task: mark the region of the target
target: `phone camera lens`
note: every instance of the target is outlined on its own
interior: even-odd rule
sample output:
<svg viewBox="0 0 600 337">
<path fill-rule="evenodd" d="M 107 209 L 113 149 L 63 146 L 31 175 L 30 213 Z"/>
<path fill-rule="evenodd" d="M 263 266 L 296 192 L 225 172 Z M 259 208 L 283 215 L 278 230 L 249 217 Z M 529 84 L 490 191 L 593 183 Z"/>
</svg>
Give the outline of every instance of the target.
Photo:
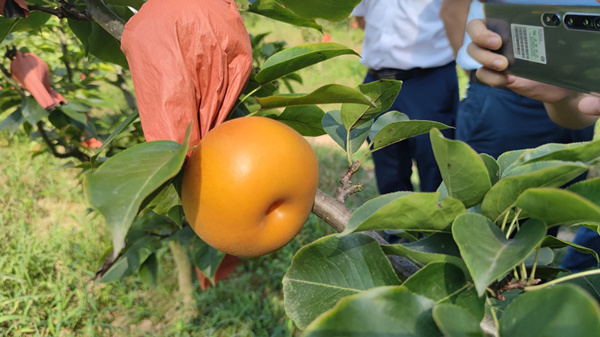
<svg viewBox="0 0 600 337">
<path fill-rule="evenodd" d="M 567 18 L 566 22 L 567 26 L 573 26 L 574 24 L 574 19 L 572 17 L 568 17 L 570 18 Z"/>
<path fill-rule="evenodd" d="M 543 21 L 544 25 L 549 26 L 559 26 L 561 21 L 560 18 L 557 14 L 551 13 L 545 13 L 543 16 Z"/>
<path fill-rule="evenodd" d="M 600 29 L 600 17 L 596 17 L 594 21 L 594 25 L 596 29 Z"/>
</svg>

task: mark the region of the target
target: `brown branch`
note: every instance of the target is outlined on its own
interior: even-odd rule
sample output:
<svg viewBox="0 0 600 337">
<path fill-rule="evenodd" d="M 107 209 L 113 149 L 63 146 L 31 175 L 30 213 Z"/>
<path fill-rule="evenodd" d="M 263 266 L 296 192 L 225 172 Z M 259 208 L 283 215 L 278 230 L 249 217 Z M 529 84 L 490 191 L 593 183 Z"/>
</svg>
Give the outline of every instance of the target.
<svg viewBox="0 0 600 337">
<path fill-rule="evenodd" d="M 87 14 L 104 29 L 116 39 L 119 41 L 121 40 L 121 36 L 124 30 L 125 21 L 109 9 L 106 5 L 102 0 L 85 0 Z"/>
<path fill-rule="evenodd" d="M 12 76 L 11 72 L 4 66 L 5 65 L 0 63 L 0 70 L 4 75 L 5 77 L 9 79 L 13 77 Z"/>
<path fill-rule="evenodd" d="M 33 5 L 29 6 L 30 11 L 31 10 L 39 11 L 53 15 L 59 18 L 59 19 L 66 18 L 76 21 L 90 21 L 91 17 L 86 13 L 82 12 L 73 5 L 65 1 L 60 1 L 60 5 L 57 9 L 49 8 L 37 5 Z"/>
<path fill-rule="evenodd" d="M 336 197 L 340 202 L 345 203 L 345 202 L 349 196 L 355 193 L 362 191 L 363 187 L 361 184 L 357 184 L 353 185 L 351 181 L 353 175 L 357 170 L 360 165 L 360 161 L 356 161 L 349 167 L 346 173 L 339 181 L 342 187 L 338 187 L 336 192 L 337 196 Z"/>
<path fill-rule="evenodd" d="M 517 281 L 511 281 L 504 284 L 496 291 L 496 298 L 499 300 L 504 300 L 504 296 L 500 295 L 503 293 L 512 290 L 518 289 L 523 290 L 528 286 L 527 281 L 528 280 L 521 280 Z M 530 285 L 535 285 L 540 283 L 541 279 L 537 278 L 532 281 Z"/>
<path fill-rule="evenodd" d="M 72 84 L 73 82 L 73 71 L 70 65 L 70 63 L 68 57 L 69 51 L 68 53 L 67 45 L 65 41 L 61 41 L 60 45 L 63 56 L 62 60 L 64 65 L 65 65 L 67 82 Z"/>
<path fill-rule="evenodd" d="M 83 162 L 90 162 L 90 157 L 83 153 L 76 148 L 74 148 L 70 151 L 65 153 L 61 153 L 57 151 L 55 145 L 52 141 L 48 136 L 46 132 L 42 121 L 38 121 L 37 124 L 38 130 L 44 142 L 48 147 L 53 155 L 58 158 L 67 158 L 72 157 L 77 159 Z"/>
<path fill-rule="evenodd" d="M 312 212 L 328 224 L 338 232 L 342 232 L 345 228 L 352 212 L 343 203 L 318 189 L 315 199 Z"/>
</svg>

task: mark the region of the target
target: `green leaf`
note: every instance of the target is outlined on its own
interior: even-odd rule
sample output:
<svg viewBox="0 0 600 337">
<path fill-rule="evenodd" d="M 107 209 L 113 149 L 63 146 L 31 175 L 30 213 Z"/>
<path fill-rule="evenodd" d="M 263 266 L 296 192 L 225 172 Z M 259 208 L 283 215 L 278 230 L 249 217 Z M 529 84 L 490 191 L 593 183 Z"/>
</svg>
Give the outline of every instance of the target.
<svg viewBox="0 0 600 337">
<path fill-rule="evenodd" d="M 38 122 L 49 115 L 48 111 L 41 106 L 32 96 L 28 96 L 23 99 L 22 106 L 22 113 L 27 122 L 29 122 L 33 127 Z"/>
<path fill-rule="evenodd" d="M 375 151 L 385 147 L 391 145 L 409 138 L 427 133 L 433 128 L 442 129 L 447 129 L 449 127 L 441 123 L 431 121 L 417 120 L 413 120 L 411 121 L 400 121 L 387 124 L 372 137 L 372 151 Z M 376 123 L 380 121 L 385 115 L 377 119 Z"/>
<path fill-rule="evenodd" d="M 446 139 L 439 130 L 433 129 L 430 133 L 430 137 L 433 150 L 442 178 L 450 196 L 462 201 L 467 208 L 479 204 L 491 187 L 490 176 L 485 163 L 482 158 L 472 148 L 462 141 Z"/>
<path fill-rule="evenodd" d="M 600 205 L 600 177 L 595 177 L 597 178 L 593 178 L 581 181 L 567 187 L 566 189 L 579 195 L 589 200 L 598 205 Z"/>
<path fill-rule="evenodd" d="M 557 188 L 531 188 L 522 193 L 516 201 L 515 206 L 521 208 L 531 217 L 543 220 L 549 227 L 566 224 L 574 224 L 588 222 L 600 222 L 600 206 L 571 191 Z"/>
<path fill-rule="evenodd" d="M 210 280 L 212 284 L 215 284 L 215 275 L 218 269 L 226 254 L 215 249 L 210 246 L 203 241 L 198 237 L 194 237 L 193 244 L 192 258 L 195 266 L 199 268 L 206 277 Z"/>
<path fill-rule="evenodd" d="M 322 32 L 322 27 L 317 24 L 315 20 L 309 20 L 301 18 L 280 5 L 279 3 L 273 0 L 256 0 L 248 9 L 248 11 L 257 14 L 279 21 L 301 27 L 313 28 L 321 32 Z"/>
<path fill-rule="evenodd" d="M 13 320 L 28 320 L 32 318 L 28 315 L 4 315 L 4 314 L 0 316 L 0 323 L 1 323 Z"/>
<path fill-rule="evenodd" d="M 110 34 L 97 23 L 93 22 L 92 25 L 92 31 L 89 37 L 90 48 L 89 52 L 99 59 L 103 61 L 117 64 L 121 66 L 125 69 L 129 69 L 126 58 L 120 47 L 120 43 Z"/>
<path fill-rule="evenodd" d="M 136 218 L 128 232 L 126 238 L 126 242 L 133 242 L 143 237 L 150 235 L 167 233 L 171 234 L 178 229 L 177 228 L 171 219 L 164 215 L 158 214 L 154 212 L 144 212 Z"/>
<path fill-rule="evenodd" d="M 365 143 L 371 127 L 371 123 L 366 123 L 350 131 L 350 147 L 347 143 L 347 138 L 348 132 L 341 122 L 341 112 L 338 110 L 333 110 L 326 113 L 322 119 L 322 125 L 324 130 L 337 144 L 341 146 L 344 151 L 348 151 L 352 154 L 359 150 L 361 146 Z"/>
<path fill-rule="evenodd" d="M 87 21 L 83 21 L 67 20 L 68 25 L 71 30 L 80 41 L 84 48 L 86 55 L 90 52 L 90 43 L 89 38 L 92 33 L 92 22 Z"/>
<path fill-rule="evenodd" d="M 483 296 L 488 285 L 494 281 L 505 276 L 514 267 L 523 261 L 541 242 L 547 229 L 542 223 L 535 221 L 523 224 L 513 239 L 506 239 L 504 233 L 490 220 L 479 214 L 470 213 L 459 216 L 454 223 L 452 228 L 453 236 L 460 250 L 461 254 L 474 281 L 479 296 Z"/>
<path fill-rule="evenodd" d="M 563 281 L 563 284 L 573 284 L 578 286 L 585 291 L 590 295 L 598 302 L 600 302 L 600 274 L 594 274 L 592 275 L 583 275 L 576 278 Z"/>
<path fill-rule="evenodd" d="M 450 337 L 484 337 L 485 335 L 479 325 L 479 321 L 469 312 L 460 306 L 444 303 L 438 304 L 433 308 L 433 317 L 438 327 L 445 336 Z"/>
<path fill-rule="evenodd" d="M 82 43 L 87 53 L 90 53 L 102 61 L 117 64 L 128 70 L 128 64 L 125 56 L 121 50 L 119 41 L 118 41 L 98 24 L 92 21 L 86 22 L 74 22 L 73 20 L 69 20 L 69 26 Z"/>
<path fill-rule="evenodd" d="M 96 152 L 93 157 L 94 161 L 102 151 L 122 132 L 130 125 L 136 121 L 139 117 L 139 113 L 137 110 L 131 114 L 117 126 L 109 136 L 103 141 L 103 145 Z"/>
<path fill-rule="evenodd" d="M 485 312 L 485 297 L 478 297 L 477 293 L 472 285 L 467 284 L 467 280 L 462 269 L 452 264 L 444 262 L 435 262 L 427 265 L 405 281 L 402 286 L 407 288 L 413 293 L 424 296 L 438 303 L 445 303 L 454 304 L 460 308 L 465 309 L 470 315 L 479 320 L 483 319 Z"/>
<path fill-rule="evenodd" d="M 353 212 L 343 233 L 346 234 L 358 231 L 391 229 L 398 230 L 414 230 L 432 232 L 446 231 L 450 233 L 450 225 L 457 216 L 466 212 L 463 204 L 459 201 L 450 197 L 446 198 L 439 202 L 439 192 L 428 193 L 392 194 L 398 197 L 389 201 L 390 196 L 378 197 L 368 201 Z"/>
<path fill-rule="evenodd" d="M 90 107 L 80 103 L 74 102 L 69 102 L 69 104 L 64 105 L 60 106 L 60 110 L 65 114 L 71 118 L 85 125 L 88 121 L 86 114 L 88 112 L 92 109 Z"/>
<path fill-rule="evenodd" d="M 335 235 L 324 237 L 304 247 L 297 252 L 288 271 L 283 279 L 284 303 L 287 315 L 293 320 L 299 328 L 303 329 L 320 314 L 332 308 L 340 298 L 372 288 L 387 285 L 398 285 L 400 282 L 389 261 L 383 253 L 378 243 L 369 236 L 358 234 L 342 237 Z"/>
<path fill-rule="evenodd" d="M 597 336 L 600 329 L 600 309 L 592 297 L 584 291 L 574 285 L 558 285 L 553 287 L 525 293 L 517 298 L 507 307 L 500 320 L 499 332 L 500 336 L 522 337 L 539 336 L 556 337 L 573 336 Z"/>
<path fill-rule="evenodd" d="M 313 19 L 320 18 L 331 21 L 340 21 L 348 17 L 354 8 L 361 0 L 279 0 L 280 3 L 300 17 L 307 19 Z"/>
<path fill-rule="evenodd" d="M 373 105 L 373 102 L 366 96 L 356 90 L 346 86 L 335 84 L 330 84 L 321 87 L 308 94 L 289 94 L 266 97 L 262 98 L 258 97 L 257 99 L 262 109 L 268 109 L 292 106 L 303 105 L 325 104 L 336 103 L 354 103 L 368 105 Z"/>
<path fill-rule="evenodd" d="M 321 108 L 313 105 L 307 106 L 289 107 L 284 110 L 281 114 L 268 116 L 291 127 L 304 136 L 309 137 L 321 136 L 326 133 L 322 125 L 322 121 L 325 114 Z"/>
<path fill-rule="evenodd" d="M 99 281 L 105 283 L 111 282 L 122 279 L 135 273 L 140 268 L 140 256 L 142 249 L 159 240 L 156 236 L 144 235 L 126 246 L 123 253 L 103 275 Z"/>
<path fill-rule="evenodd" d="M 362 293 L 344 298 L 331 310 L 322 315 L 311 324 L 305 331 L 304 337 L 331 337 L 336 336 L 353 337 L 357 336 L 364 337 L 417 336 L 440 336 L 441 334 L 433 320 L 432 311 L 435 302 L 425 297 L 413 293 L 404 287 L 379 287 Z"/>
<path fill-rule="evenodd" d="M 182 167 L 188 147 L 190 127 L 188 127 L 184 144 L 182 145 L 172 141 L 155 141 L 136 145 L 112 157 L 95 171 L 90 173 L 85 177 L 84 184 L 85 193 L 90 204 L 104 216 L 112 232 L 113 254 L 117 255 L 123 246 L 123 240 L 144 199 L 150 195 L 167 181 L 176 175 Z"/>
<path fill-rule="evenodd" d="M 320 42 L 318 43 L 305 44 L 283 50 L 275 54 L 265 61 L 261 69 L 256 76 L 256 80 L 260 83 L 268 83 L 299 70 L 341 55 L 347 55 L 349 54 L 358 55 L 355 51 L 343 45 L 336 43 L 330 43 Z"/>
<path fill-rule="evenodd" d="M 256 81 L 255 77 L 256 75 L 252 73 L 248 82 L 243 92 L 244 96 L 252 93 L 252 97 L 267 97 L 272 95 L 278 91 L 278 87 L 273 83 L 269 83 L 261 84 Z M 240 105 L 243 106 L 245 105 Z"/>
<path fill-rule="evenodd" d="M 387 255 L 395 255 L 405 257 L 421 267 L 433 262 L 449 262 L 461 268 L 466 268 L 460 254 L 458 247 L 450 234 L 442 233 L 437 233 L 427 236 L 419 241 L 402 244 L 385 245 L 381 247 Z"/>
<path fill-rule="evenodd" d="M 527 151 L 526 149 L 521 149 L 523 150 L 517 150 L 506 152 L 502 154 L 499 156 L 497 161 L 500 168 L 499 174 L 500 178 L 508 168 L 516 162 L 523 153 Z"/>
<path fill-rule="evenodd" d="M 541 187 L 557 187 L 565 184 L 583 173 L 588 169 L 587 165 L 579 163 L 555 162 L 542 162 L 525 165 L 511 170 L 510 172 L 512 176 L 502 178 L 498 183 L 493 186 L 485 196 L 482 203 L 482 213 L 486 216 L 495 221 L 503 214 L 511 208 L 521 193 L 530 188 Z"/>
<path fill-rule="evenodd" d="M 541 247 L 537 257 L 537 261 L 535 260 L 536 250 L 529 254 L 527 258 L 523 262 L 526 267 L 529 268 L 533 266 L 535 261 L 538 267 L 540 266 L 546 266 L 553 262 L 554 258 L 554 252 L 552 249 L 545 247 Z M 536 272 L 537 275 L 537 269 Z"/>
<path fill-rule="evenodd" d="M 139 277 L 143 282 L 151 287 L 155 288 L 157 284 L 158 272 L 158 261 L 155 253 L 151 253 L 142 264 L 139 270 Z"/>
<path fill-rule="evenodd" d="M 8 19 L 0 16 L 0 42 L 3 42 L 9 34 L 13 32 L 24 31 L 29 31 L 37 29 L 45 25 L 46 22 L 50 19 L 51 15 L 49 14 L 38 11 L 30 12 L 29 18 L 20 18 Z"/>
<path fill-rule="evenodd" d="M 483 161 L 488 173 L 490 179 L 491 185 L 493 185 L 499 181 L 500 177 L 500 167 L 497 161 L 491 156 L 484 153 L 479 154 L 479 155 Z"/>
<path fill-rule="evenodd" d="M 541 247 L 545 247 L 553 249 L 558 249 L 566 247 L 571 247 L 576 250 L 583 254 L 590 254 L 600 263 L 600 259 L 596 251 L 592 249 L 585 247 L 569 241 L 563 240 L 553 236 L 546 236 L 543 241 Z"/>
<path fill-rule="evenodd" d="M 342 120 L 346 129 L 350 130 L 360 125 L 373 119 L 382 113 L 386 112 L 393 104 L 399 93 L 403 82 L 392 80 L 381 80 L 373 82 L 359 85 L 358 90 L 370 98 L 376 104 L 373 106 L 367 106 L 360 104 L 350 104 L 352 103 L 343 104 L 341 108 Z"/>
<path fill-rule="evenodd" d="M 543 145 L 537 148 L 523 152 L 522 156 L 517 160 L 513 166 L 532 163 L 542 161 L 552 161 L 557 160 L 561 161 L 582 162 L 589 164 L 594 164 L 598 162 L 600 158 L 600 139 L 594 141 L 588 142 L 561 144 L 554 143 Z"/>
<path fill-rule="evenodd" d="M 383 129 L 387 125 L 396 122 L 408 121 L 409 117 L 405 114 L 394 110 L 395 111 L 389 111 L 382 114 L 375 120 L 373 124 L 369 133 L 369 139 L 373 139 L 377 133 Z"/>
<path fill-rule="evenodd" d="M 0 131 L 8 129 L 11 136 L 12 137 L 17 129 L 26 121 L 23 115 L 21 106 L 16 109 L 16 110 L 3 120 L 0 124 Z"/>
<path fill-rule="evenodd" d="M 161 190 L 150 202 L 147 206 L 148 208 L 153 210 L 155 213 L 163 215 L 168 215 L 172 208 L 181 205 L 181 201 L 180 196 L 178 192 L 173 183 L 169 183 L 168 185 L 164 186 Z"/>
</svg>

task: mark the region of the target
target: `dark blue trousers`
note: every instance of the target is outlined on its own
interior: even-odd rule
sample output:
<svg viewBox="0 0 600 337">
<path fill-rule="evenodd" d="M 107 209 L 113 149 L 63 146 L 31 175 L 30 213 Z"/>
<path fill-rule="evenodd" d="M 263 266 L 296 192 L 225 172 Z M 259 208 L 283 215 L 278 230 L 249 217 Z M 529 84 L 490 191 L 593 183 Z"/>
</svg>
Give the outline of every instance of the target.
<svg viewBox="0 0 600 337">
<path fill-rule="evenodd" d="M 398 80 L 403 80 L 402 88 L 390 111 L 394 110 L 404 113 L 412 120 L 430 120 L 440 122 L 450 126 L 454 126 L 457 107 L 459 102 L 457 76 L 455 63 L 453 62 L 445 66 L 420 70 L 414 77 Z M 395 144 L 374 152 L 373 156 L 378 190 L 382 194 L 400 191 L 415 191 L 411 182 L 413 159 L 416 164 L 420 180 L 420 190 L 424 192 L 436 191 L 442 180 L 430 143 L 429 134 L 425 134 Z M 454 129 L 443 130 L 445 137 L 454 139 Z M 369 83 L 379 79 L 369 73 L 366 77 L 364 83 Z"/>
<path fill-rule="evenodd" d="M 569 269 L 572 273 L 583 271 L 590 268 L 598 268 L 599 266 L 598 262 L 591 254 L 583 254 L 574 249 L 569 247 L 562 261 L 561 266 L 562 268 Z M 577 244 L 594 250 L 600 256 L 600 237 L 597 232 L 591 230 L 585 227 L 579 227 L 579 228 L 573 242 Z"/>
<path fill-rule="evenodd" d="M 457 114 L 456 127 L 456 139 L 466 142 L 479 153 L 486 153 L 496 158 L 504 152 L 521 149 L 534 148 L 549 143 L 568 143 L 592 140 L 593 134 L 593 126 L 580 130 L 572 130 L 561 127 L 550 120 L 542 103 L 517 94 L 509 89 L 494 88 L 484 84 L 470 83 L 467 92 L 466 98 L 460 102 Z"/>
</svg>

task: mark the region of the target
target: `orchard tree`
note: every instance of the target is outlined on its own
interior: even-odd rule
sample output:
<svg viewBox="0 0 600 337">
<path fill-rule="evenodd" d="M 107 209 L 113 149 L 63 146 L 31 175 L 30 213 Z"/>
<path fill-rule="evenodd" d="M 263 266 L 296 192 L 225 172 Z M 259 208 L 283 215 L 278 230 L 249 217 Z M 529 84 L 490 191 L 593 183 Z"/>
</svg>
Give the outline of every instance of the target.
<svg viewBox="0 0 600 337">
<path fill-rule="evenodd" d="M 476 152 L 463 142 L 447 139 L 439 131 L 448 127 L 437 122 L 412 120 L 398 111 L 386 112 L 401 89 L 401 82 L 384 80 L 355 87 L 327 84 L 309 93 L 284 94 L 278 89 L 300 79 L 296 71 L 341 55 L 358 55 L 352 49 L 330 41 L 289 47 L 271 55 L 259 55 L 265 36 L 251 36 L 252 66 L 230 108 L 218 118 L 248 122 L 257 118 L 273 120 L 304 136 L 329 135 L 347 154 L 348 169 L 335 196 L 312 189 L 312 211 L 340 234 L 326 236 L 298 250 L 283 280 L 286 313 L 307 336 L 485 336 L 594 336 L 600 331 L 600 271 L 592 270 L 574 274 L 553 266 L 554 251 L 568 246 L 599 258 L 592 250 L 545 234 L 548 228 L 559 226 L 585 226 L 599 232 L 600 219 L 600 179 L 594 178 L 561 188 L 600 161 L 600 141 L 571 144 L 548 144 L 535 149 L 507 152 L 497 159 Z M 47 60 L 52 69 L 64 69 L 58 82 L 67 103 L 46 110 L 14 81 L 5 65 L 2 86 L 1 102 L 4 112 L 0 128 L 13 131 L 22 126 L 34 139 L 41 140 L 52 155 L 72 158 L 82 171 L 86 194 L 92 207 L 104 216 L 112 234 L 112 249 L 106 253 L 95 280 L 106 283 L 138 273 L 143 281 L 155 284 L 158 270 L 157 248 L 168 243 L 177 261 L 181 293 L 190 294 L 192 264 L 212 280 L 227 253 L 238 254 L 231 230 L 224 239 L 216 228 L 198 230 L 202 223 L 191 223 L 189 208 L 202 208 L 202 189 L 194 190 L 193 182 L 202 181 L 202 165 L 186 159 L 193 150 L 208 148 L 198 139 L 209 133 L 204 123 L 179 123 L 180 139 L 143 141 L 137 111 L 125 84 L 129 67 L 120 44 L 125 25 L 144 4 L 142 0 L 31 1 L 5 0 L 0 28 L 5 45 L 13 44 L 44 52 L 52 40 L 63 54 Z M 352 211 L 345 205 L 347 197 L 362 188 L 351 180 L 371 152 L 422 133 L 428 134 L 444 181 L 436 193 L 400 192 L 377 196 Z M 316 19 L 335 21 L 346 19 L 359 0 L 259 0 L 243 3 L 240 9 L 290 24 L 322 31 Z M 130 100 L 127 107 L 114 107 L 109 97 L 98 97 L 97 82 L 103 79 Z M 285 197 L 250 205 L 269 214 L 280 211 L 285 219 Z M 270 193 L 268 182 L 243 190 L 236 179 L 223 173 L 224 184 L 239 184 L 239 191 L 260 195 Z M 378 233 L 383 230 L 403 230 L 410 240 L 390 245 Z M 313 183 L 309 176 L 290 175 L 292 197 Z M 240 138 L 250 143 L 259 137 L 271 137 L 271 144 L 294 142 L 277 133 L 254 135 L 249 131 Z M 217 251 L 194 233 L 209 232 L 219 238 Z M 194 175 L 183 196 L 199 199 L 182 206 L 182 182 L 186 174 Z M 105 118 L 90 116 L 91 108 L 118 111 Z M 273 235 L 269 238 L 281 247 L 291 238 Z M 85 145 L 91 137 L 103 143 L 97 150 Z M 227 193 L 213 193 L 212 198 L 240 200 Z M 232 170 L 232 166 L 241 166 L 239 159 L 214 170 Z M 140 96 L 148 95 L 143 85 L 135 87 L 141 109 Z M 319 106 L 339 103 L 339 109 L 325 112 Z M 169 76 L 191 76 L 182 66 Z M 80 42 L 70 44 L 68 31 L 73 31 Z M 168 118 L 173 111 L 162 111 L 153 118 Z M 218 121 L 215 131 L 236 121 Z M 368 141 L 366 154 L 357 155 L 358 148 Z M 306 211 L 290 217 L 304 221 Z M 262 151 L 240 151 L 250 157 Z M 248 176 L 264 174 L 259 167 Z M 249 248 L 262 242 L 246 240 Z M 155 66 L 137 58 L 138 65 Z M 278 248 L 274 244 L 260 254 Z M 243 214 L 232 221 L 243 222 Z M 280 165 L 268 160 L 266 166 Z M 216 67 L 217 62 L 201 66 Z"/>
</svg>

